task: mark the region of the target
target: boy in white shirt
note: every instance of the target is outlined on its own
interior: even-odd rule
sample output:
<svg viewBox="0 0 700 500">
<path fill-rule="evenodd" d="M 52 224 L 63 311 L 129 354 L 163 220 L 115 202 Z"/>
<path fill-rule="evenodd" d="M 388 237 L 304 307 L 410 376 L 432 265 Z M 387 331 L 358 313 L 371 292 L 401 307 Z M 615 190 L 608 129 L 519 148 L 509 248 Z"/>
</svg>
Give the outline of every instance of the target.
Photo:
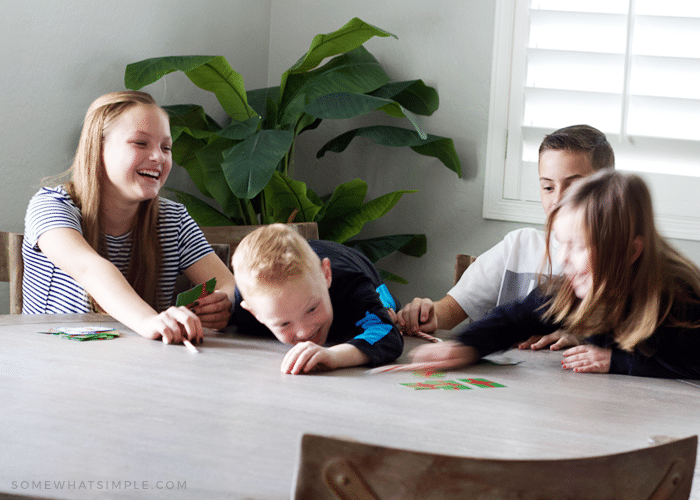
<svg viewBox="0 0 700 500">
<path fill-rule="evenodd" d="M 438 329 L 450 330 L 469 317 L 477 321 L 490 310 L 498 305 L 526 297 L 536 285 L 545 254 L 546 242 L 544 232 L 533 228 L 525 228 L 510 232 L 502 241 L 478 257 L 476 261 L 468 267 L 457 284 L 437 303 L 427 298 L 415 298 L 396 314 L 399 328 L 410 333 L 431 333 Z M 614 168 L 614 153 L 604 134 L 598 130 L 587 125 L 574 125 L 557 130 L 545 137 L 539 149 L 539 168 L 541 201 L 546 215 L 550 214 L 564 192 L 572 182 L 604 168 Z M 565 346 L 567 341 L 557 333 L 538 339 L 532 338 L 520 344 L 520 348 L 539 349 L 553 343 L 552 349 L 558 349 Z M 555 263 L 552 270 L 552 274 L 560 274 L 559 266 Z M 556 241 L 551 244 L 556 249 Z M 550 272 L 547 267 L 543 272 Z"/>
</svg>

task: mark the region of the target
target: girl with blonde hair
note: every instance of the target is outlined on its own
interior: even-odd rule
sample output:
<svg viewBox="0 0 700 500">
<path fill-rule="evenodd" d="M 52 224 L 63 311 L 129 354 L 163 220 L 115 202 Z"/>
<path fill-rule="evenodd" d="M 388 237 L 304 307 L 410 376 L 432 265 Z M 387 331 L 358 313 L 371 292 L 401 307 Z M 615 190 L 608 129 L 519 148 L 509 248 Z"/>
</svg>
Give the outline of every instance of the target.
<svg viewBox="0 0 700 500">
<path fill-rule="evenodd" d="M 201 231 L 182 205 L 158 196 L 172 166 L 170 129 L 168 114 L 146 93 L 127 91 L 106 94 L 96 99 L 88 109 L 73 164 L 67 173 L 69 180 L 62 185 L 42 188 L 30 201 L 25 220 L 24 243 L 23 314 L 104 311 L 144 337 L 178 344 L 184 338 L 201 343 L 203 326 L 221 328 L 227 324 L 235 288 L 233 276 L 208 245 Z M 216 276 L 218 290 L 203 299 L 192 309 L 170 307 L 176 278 L 180 271 L 196 284 Z"/>
<path fill-rule="evenodd" d="M 545 335 L 561 328 L 586 342 L 563 352 L 562 367 L 578 372 L 617 373 L 641 376 L 675 378 L 700 378 L 700 270 L 659 235 L 655 227 L 650 193 L 642 178 L 605 169 L 574 184 L 549 216 L 547 227 L 548 242 L 552 233 L 559 243 L 558 259 L 565 273 L 559 277 L 551 277 L 524 300 L 498 307 L 483 320 L 473 323 L 452 342 L 436 346 L 424 346 L 414 351 L 413 359 L 418 362 L 435 362 L 440 368 L 452 368 L 472 363 L 490 353 L 505 349 L 532 335 Z M 546 256 L 552 257 L 549 247 Z"/>
</svg>

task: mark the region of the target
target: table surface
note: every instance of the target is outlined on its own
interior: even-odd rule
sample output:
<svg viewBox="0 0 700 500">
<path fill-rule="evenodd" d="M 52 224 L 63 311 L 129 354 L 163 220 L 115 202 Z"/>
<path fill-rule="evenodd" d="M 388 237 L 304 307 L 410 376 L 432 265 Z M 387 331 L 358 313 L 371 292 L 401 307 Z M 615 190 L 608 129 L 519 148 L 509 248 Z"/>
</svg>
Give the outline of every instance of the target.
<svg viewBox="0 0 700 500">
<path fill-rule="evenodd" d="M 494 458 L 527 459 L 573 458 L 622 452 L 648 445 L 651 436 L 685 437 L 700 433 L 700 382 L 571 373 L 560 368 L 560 353 L 508 351 L 504 356 L 520 363 L 513 365 L 479 365 L 447 373 L 444 379 L 483 378 L 502 384 L 504 388 L 464 390 L 417 390 L 400 384 L 426 381 L 411 372 L 368 374 L 364 367 L 302 376 L 281 375 L 279 365 L 287 347 L 272 339 L 249 338 L 235 333 L 209 334 L 197 355 L 184 348 L 142 338 L 108 317 L 95 315 L 32 316 L 0 316 L 0 388 L 1 414 L 0 493 L 52 498 L 184 498 L 287 499 L 291 496 L 301 435 L 307 433 L 350 438 L 369 443 L 442 454 Z M 113 340 L 78 342 L 38 332 L 55 325 L 71 326 L 102 325 L 116 327 L 123 335 Z M 700 499 L 700 463 L 696 468 L 692 499 Z M 407 350 L 423 340 L 407 339 Z"/>
</svg>

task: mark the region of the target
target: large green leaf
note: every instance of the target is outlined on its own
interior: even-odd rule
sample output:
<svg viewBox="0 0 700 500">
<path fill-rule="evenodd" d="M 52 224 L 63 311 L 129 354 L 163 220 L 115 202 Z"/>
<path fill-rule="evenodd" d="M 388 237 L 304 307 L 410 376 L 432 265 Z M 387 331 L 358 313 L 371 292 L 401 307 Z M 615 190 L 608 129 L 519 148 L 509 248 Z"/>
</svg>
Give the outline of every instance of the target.
<svg viewBox="0 0 700 500">
<path fill-rule="evenodd" d="M 228 115 L 236 121 L 244 121 L 257 114 L 248 104 L 242 76 L 231 68 L 227 60 L 222 56 L 169 56 L 149 59 L 130 64 L 126 67 L 125 80 L 125 87 L 132 89 L 137 89 L 154 82 L 169 73 L 176 71 L 183 71 L 191 81 L 200 88 L 213 92 Z"/>
<path fill-rule="evenodd" d="M 280 87 L 272 87 L 268 88 L 264 88 L 247 91 L 247 99 L 249 104 L 260 116 L 267 117 L 268 115 L 268 101 L 278 101 L 280 97 Z"/>
<path fill-rule="evenodd" d="M 199 226 L 228 226 L 234 224 L 240 224 L 241 221 L 233 220 L 198 198 L 188 193 L 170 188 L 168 190 L 176 193 L 179 202 L 185 206 L 189 214 Z"/>
<path fill-rule="evenodd" d="M 227 182 L 234 195 L 239 198 L 251 199 L 261 192 L 272 176 L 277 166 L 291 146 L 293 139 L 292 131 L 274 130 L 260 130 L 259 132 L 248 137 L 225 152 L 222 167 Z"/>
<path fill-rule="evenodd" d="M 378 267 L 376 267 L 383 281 L 391 281 L 396 282 L 402 284 L 409 284 L 408 280 Z"/>
<path fill-rule="evenodd" d="M 421 79 L 408 81 L 398 82 L 390 82 L 375 91 L 371 92 L 371 95 L 393 100 L 399 103 L 408 110 L 420 115 L 431 115 L 439 106 L 439 98 L 436 90 L 433 88 L 424 84 Z"/>
<path fill-rule="evenodd" d="M 200 139 L 208 139 L 217 131 L 221 128 L 214 120 L 205 113 L 202 106 L 189 104 L 187 105 L 181 105 L 165 106 L 164 108 L 169 115 L 171 132 L 173 141 L 177 141 L 181 133 L 186 133 L 191 136 Z"/>
<path fill-rule="evenodd" d="M 386 194 L 368 202 L 363 204 L 360 208 L 339 217 L 330 218 L 327 211 L 323 219 L 318 222 L 320 238 L 342 243 L 359 233 L 365 223 L 380 218 L 385 214 L 399 201 L 403 194 L 416 192 L 416 190 L 402 190 Z"/>
<path fill-rule="evenodd" d="M 212 198 L 212 196 L 207 187 L 207 174 L 204 167 L 198 158 L 196 154 L 207 146 L 207 141 L 195 138 L 188 134 L 180 134 L 177 140 L 173 143 L 172 152 L 172 157 L 174 162 L 185 169 L 195 185 L 204 196 Z"/>
<path fill-rule="evenodd" d="M 425 140 L 421 139 L 415 131 L 398 127 L 380 125 L 358 128 L 342 134 L 327 142 L 317 153 L 317 158 L 321 158 L 328 151 L 339 153 L 345 150 L 352 140 L 356 137 L 363 137 L 381 145 L 395 147 L 409 147 L 419 154 L 435 157 L 448 168 L 456 173 L 461 177 L 461 164 L 454 147 L 452 139 L 429 134 Z"/>
<path fill-rule="evenodd" d="M 408 255 L 419 257 L 425 254 L 427 250 L 427 237 L 423 234 L 401 234 L 360 240 L 354 239 L 345 242 L 345 245 L 352 247 L 360 251 L 369 258 L 372 262 L 376 262 L 396 251 L 399 251 Z"/>
<path fill-rule="evenodd" d="M 238 141 L 248 137 L 257 132 L 260 121 L 260 116 L 256 116 L 241 122 L 234 121 L 226 127 L 220 130 L 218 134 L 220 137 Z"/>
<path fill-rule="evenodd" d="M 296 181 L 276 170 L 269 182 L 265 187 L 264 192 L 267 206 L 273 219 L 278 222 L 286 222 L 293 211 L 299 210 L 294 220 L 296 222 L 312 222 L 322 207 L 320 203 L 314 202 L 313 198 L 317 199 L 316 196 L 308 192 L 306 184 L 300 181 Z"/>
<path fill-rule="evenodd" d="M 206 178 L 206 186 L 210 196 L 216 200 L 225 214 L 229 217 L 246 217 L 241 206 L 241 202 L 231 191 L 225 177 L 222 166 L 224 160 L 223 153 L 232 147 L 233 141 L 217 137 L 213 140 L 204 148 L 197 152 L 197 158 Z"/>
<path fill-rule="evenodd" d="M 392 36 L 398 38 L 393 34 L 364 22 L 358 18 L 353 18 L 341 28 L 329 34 L 320 34 L 315 36 L 307 53 L 281 76 L 281 88 L 283 93 L 290 74 L 304 73 L 316 67 L 325 59 L 355 49 L 374 36 L 385 37 Z"/>
<path fill-rule="evenodd" d="M 279 124 L 283 126 L 296 123 L 306 106 L 323 95 L 341 92 L 348 92 L 362 94 L 373 91 L 390 81 L 389 77 L 382 68 L 378 61 L 363 46 L 336 57 L 320 68 L 307 73 L 290 76 L 287 87 L 281 98 L 281 104 L 279 108 Z"/>
<path fill-rule="evenodd" d="M 346 119 L 365 114 L 379 109 L 394 117 L 406 117 L 413 125 L 421 139 L 426 139 L 427 135 L 420 127 L 418 117 L 394 100 L 363 94 L 343 92 L 323 95 L 304 108 L 305 112 L 314 117 L 325 119 Z"/>
<path fill-rule="evenodd" d="M 339 219 L 348 214 L 355 212 L 361 208 L 364 202 L 367 192 L 368 187 L 366 182 L 360 179 L 355 179 L 337 186 L 331 196 L 325 201 L 324 206 L 323 218 L 327 221 L 333 219 Z"/>
</svg>

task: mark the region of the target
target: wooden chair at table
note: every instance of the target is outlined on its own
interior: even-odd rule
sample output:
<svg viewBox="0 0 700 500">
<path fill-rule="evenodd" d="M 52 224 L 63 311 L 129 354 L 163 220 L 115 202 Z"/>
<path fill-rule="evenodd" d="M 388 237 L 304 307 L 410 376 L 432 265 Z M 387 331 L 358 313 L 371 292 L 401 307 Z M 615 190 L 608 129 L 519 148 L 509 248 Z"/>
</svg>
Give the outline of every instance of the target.
<svg viewBox="0 0 700 500">
<path fill-rule="evenodd" d="M 0 232 L 0 281 L 9 282 L 10 314 L 21 314 L 22 310 L 22 303 L 23 299 L 22 294 L 23 262 L 21 250 L 23 239 L 23 235 L 19 233 L 5 232 Z"/>
<path fill-rule="evenodd" d="M 457 254 L 456 259 L 454 273 L 454 285 L 458 282 L 462 275 L 466 270 L 476 259 L 476 257 L 469 255 L 461 254 Z"/>
<path fill-rule="evenodd" d="M 516 498 L 526 500 L 545 499 L 590 500 L 596 499 L 635 500 L 685 500 L 689 498 L 695 465 L 698 437 L 694 436 L 664 444 L 610 455 L 560 460 L 517 460 L 472 458 L 431 454 L 360 443 L 341 439 L 305 434 L 302 438 L 294 499 L 337 500 L 412 500 L 431 498 L 444 500 L 475 499 L 506 500 Z"/>
</svg>

